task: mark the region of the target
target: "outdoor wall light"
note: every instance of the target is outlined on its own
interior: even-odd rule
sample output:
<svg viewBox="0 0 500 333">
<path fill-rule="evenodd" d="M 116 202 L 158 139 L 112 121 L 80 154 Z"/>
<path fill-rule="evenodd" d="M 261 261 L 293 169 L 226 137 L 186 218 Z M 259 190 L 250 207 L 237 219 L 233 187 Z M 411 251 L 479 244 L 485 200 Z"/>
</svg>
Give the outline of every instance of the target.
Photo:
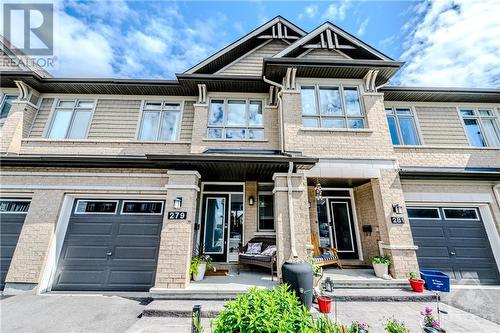
<svg viewBox="0 0 500 333">
<path fill-rule="evenodd" d="M 403 211 L 402 207 L 398 204 L 394 204 L 392 205 L 393 211 L 394 213 L 398 214 L 402 214 L 403 212 Z"/>
<path fill-rule="evenodd" d="M 251 206 L 255 205 L 254 204 L 254 197 L 252 196 L 251 195 L 248 199 L 248 204 Z"/>
<path fill-rule="evenodd" d="M 176 197 L 174 200 L 173 208 L 176 209 L 180 209 L 182 206 L 182 197 Z"/>
</svg>

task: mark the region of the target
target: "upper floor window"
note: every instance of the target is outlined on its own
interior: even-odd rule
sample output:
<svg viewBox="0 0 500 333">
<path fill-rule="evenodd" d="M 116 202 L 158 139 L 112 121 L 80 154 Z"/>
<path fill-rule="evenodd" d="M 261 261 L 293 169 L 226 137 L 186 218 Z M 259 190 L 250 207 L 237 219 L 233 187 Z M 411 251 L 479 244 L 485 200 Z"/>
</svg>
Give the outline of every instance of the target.
<svg viewBox="0 0 500 333">
<path fill-rule="evenodd" d="M 12 102 L 18 97 L 15 95 L 4 95 L 1 101 L 0 106 L 0 125 L 1 127 L 4 123 L 10 111 L 12 104 Z"/>
<path fill-rule="evenodd" d="M 411 108 L 398 107 L 394 108 L 386 108 L 385 111 L 386 114 L 392 141 L 393 145 L 420 145 L 420 142 L 416 127 L 416 125 L 413 112 Z"/>
<path fill-rule="evenodd" d="M 241 99 L 211 99 L 208 121 L 207 137 L 217 139 L 242 140 L 248 139 L 255 140 L 264 139 L 263 110 L 263 104 L 262 100 Z"/>
<path fill-rule="evenodd" d="M 54 111 L 50 128 L 47 137 L 54 139 L 83 139 L 87 137 L 91 117 L 94 106 L 94 101 L 84 100 L 59 100 Z"/>
<path fill-rule="evenodd" d="M 469 141 L 472 146 L 481 147 L 493 146 L 494 147 L 500 147 L 500 134 L 498 120 L 493 109 L 462 108 L 460 112 Z"/>
<path fill-rule="evenodd" d="M 142 118 L 138 135 L 138 139 L 144 141 L 173 141 L 177 140 L 179 133 L 179 127 L 181 107 L 180 103 L 162 102 L 145 102 L 143 107 Z"/>
<path fill-rule="evenodd" d="M 358 88 L 354 86 L 327 86 L 311 85 L 311 86 L 301 86 L 302 112 L 302 122 L 304 127 L 315 128 L 347 128 L 356 129 L 365 128 L 365 120 L 361 105 Z"/>
</svg>

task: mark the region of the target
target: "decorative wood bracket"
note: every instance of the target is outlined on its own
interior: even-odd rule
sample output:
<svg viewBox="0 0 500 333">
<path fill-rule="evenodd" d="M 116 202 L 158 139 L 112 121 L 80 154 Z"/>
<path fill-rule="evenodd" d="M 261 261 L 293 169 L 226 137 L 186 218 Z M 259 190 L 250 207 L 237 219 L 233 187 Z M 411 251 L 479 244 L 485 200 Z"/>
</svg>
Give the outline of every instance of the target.
<svg viewBox="0 0 500 333">
<path fill-rule="evenodd" d="M 14 80 L 19 92 L 18 97 L 19 102 L 20 101 L 24 101 L 29 102 L 36 104 L 38 100 L 39 93 L 29 85 L 22 81 Z"/>
<path fill-rule="evenodd" d="M 207 104 L 207 89 L 205 84 L 198 84 L 198 86 L 199 94 L 197 103 L 200 104 Z"/>
<path fill-rule="evenodd" d="M 283 80 L 283 86 L 285 90 L 296 90 L 296 76 L 297 68 L 294 68 L 291 67 L 287 68 L 286 74 Z"/>
<path fill-rule="evenodd" d="M 369 70 L 368 72 L 363 79 L 364 83 L 364 87 L 366 92 L 376 92 L 376 79 L 379 72 L 378 70 Z"/>
<path fill-rule="evenodd" d="M 272 86 L 272 84 L 269 89 L 269 94 L 268 105 L 273 106 L 277 105 L 277 98 L 278 90 L 276 86 Z"/>
</svg>

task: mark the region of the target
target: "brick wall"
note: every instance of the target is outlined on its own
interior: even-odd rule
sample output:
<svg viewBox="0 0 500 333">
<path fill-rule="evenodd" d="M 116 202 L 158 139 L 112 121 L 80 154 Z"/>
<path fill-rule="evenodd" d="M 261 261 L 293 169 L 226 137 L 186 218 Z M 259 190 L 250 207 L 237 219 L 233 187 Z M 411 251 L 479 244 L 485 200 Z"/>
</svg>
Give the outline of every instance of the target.
<svg viewBox="0 0 500 333">
<path fill-rule="evenodd" d="M 244 201 L 245 209 L 244 213 L 245 215 L 243 228 L 244 232 L 244 244 L 254 237 L 257 231 L 258 217 L 258 205 L 257 182 L 253 181 L 246 181 L 245 184 L 245 196 Z M 251 195 L 254 199 L 254 203 L 251 207 L 248 202 Z"/>
</svg>

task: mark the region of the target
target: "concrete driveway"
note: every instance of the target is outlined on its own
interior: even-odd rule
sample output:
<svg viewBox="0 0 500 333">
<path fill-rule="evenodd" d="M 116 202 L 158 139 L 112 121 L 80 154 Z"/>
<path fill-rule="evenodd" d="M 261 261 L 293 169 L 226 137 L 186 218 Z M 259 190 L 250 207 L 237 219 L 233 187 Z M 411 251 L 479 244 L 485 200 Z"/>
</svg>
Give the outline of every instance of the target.
<svg viewBox="0 0 500 333">
<path fill-rule="evenodd" d="M 472 313 L 478 316 L 500 324 L 500 286 L 453 286 L 451 292 L 447 294 L 442 294 L 443 302 L 465 311 Z"/>
<path fill-rule="evenodd" d="M 53 294 L 49 295 L 20 295 L 0 299 L 0 314 L 1 324 L 0 328 L 1 333 L 18 332 L 66 332 L 124 332 L 136 322 L 144 307 L 140 301 L 116 296 L 88 295 L 62 295 Z"/>
</svg>

